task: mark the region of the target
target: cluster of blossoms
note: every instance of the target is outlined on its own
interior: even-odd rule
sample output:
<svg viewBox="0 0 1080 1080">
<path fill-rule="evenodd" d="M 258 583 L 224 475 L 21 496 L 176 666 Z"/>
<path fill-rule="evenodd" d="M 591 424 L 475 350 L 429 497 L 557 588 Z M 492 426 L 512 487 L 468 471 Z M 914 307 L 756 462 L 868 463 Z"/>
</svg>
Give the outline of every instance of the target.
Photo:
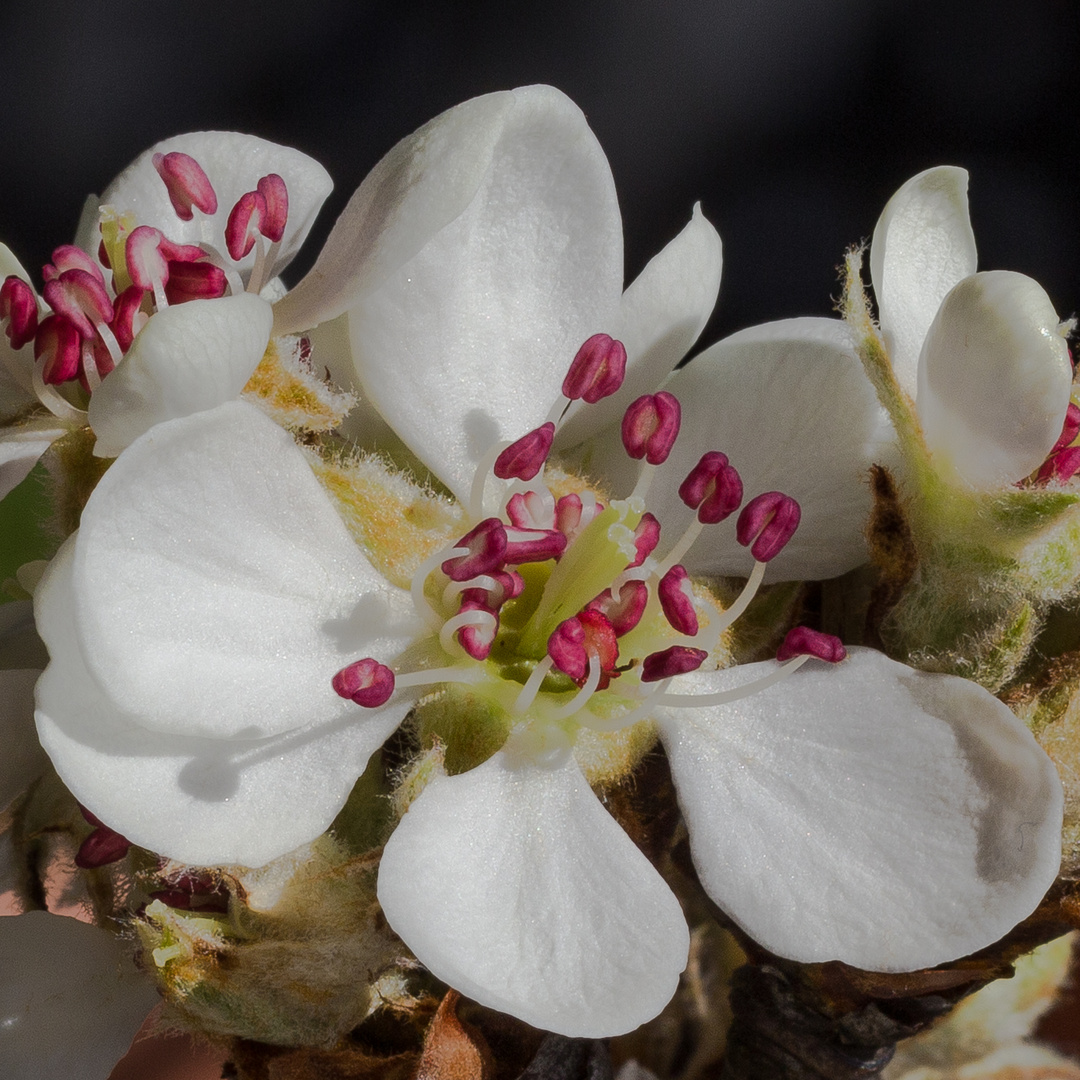
<svg viewBox="0 0 1080 1080">
<path fill-rule="evenodd" d="M 311 272 L 288 293 L 275 277 L 301 243 L 330 185 L 305 155 L 244 136 L 214 132 L 172 139 L 145 153 L 94 202 L 75 244 L 56 249 L 40 298 L 17 266 L 0 291 L 10 347 L 0 357 L 0 461 L 9 490 L 53 442 L 79 441 L 110 462 L 33 591 L 35 627 L 49 653 L 46 670 L 4 671 L 12 754 L 0 794 L 13 807 L 51 766 L 86 813 L 77 860 L 92 871 L 143 850 L 156 856 L 146 910 L 129 912 L 144 945 L 140 961 L 172 1003 L 194 994 L 183 933 L 219 942 L 269 877 L 285 892 L 343 813 L 392 804 L 363 788 L 372 767 L 395 782 L 392 820 L 377 838 L 377 902 L 393 930 L 432 975 L 482 1004 L 563 1035 L 617 1036 L 657 1016 L 675 992 L 691 941 L 677 896 L 602 801 L 663 746 L 702 889 L 747 936 L 779 956 L 890 972 L 930 967 L 990 945 L 1032 912 L 1059 871 L 1063 793 L 1053 764 L 1012 711 L 972 680 L 917 669 L 776 616 L 770 658 L 735 664 L 736 630 L 764 583 L 831 579 L 866 563 L 871 465 L 918 477 L 901 419 L 880 385 L 916 386 L 919 436 L 937 471 L 972 489 L 1059 490 L 1078 468 L 1069 350 L 1050 303 L 1034 281 L 1011 273 L 976 274 L 960 169 L 931 169 L 892 199 L 875 233 L 871 263 L 888 357 L 872 367 L 876 329 L 848 320 L 798 319 L 743 330 L 676 369 L 707 321 L 720 288 L 720 239 L 700 212 L 623 292 L 621 228 L 609 167 L 579 111 L 555 89 L 535 87 L 475 99 L 447 112 L 390 151 L 352 197 Z M 27 914 L 0 921 L 0 957 L 70 948 L 71 920 Z M 50 987 L 5 1001 L 0 1061 L 32 1044 Z M 113 990 L 119 1026 L 141 1019 L 145 987 L 128 972 Z M 86 976 L 95 988 L 117 980 L 110 962 Z M 719 578 L 747 579 L 725 604 Z M 206 1029 L 252 1038 L 252 1027 Z"/>
</svg>

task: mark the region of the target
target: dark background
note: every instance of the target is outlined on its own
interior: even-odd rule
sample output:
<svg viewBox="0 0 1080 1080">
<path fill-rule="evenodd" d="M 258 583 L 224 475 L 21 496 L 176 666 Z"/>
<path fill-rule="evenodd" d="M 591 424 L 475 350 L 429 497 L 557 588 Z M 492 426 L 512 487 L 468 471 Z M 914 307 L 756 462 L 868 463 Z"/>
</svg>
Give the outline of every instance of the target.
<svg viewBox="0 0 1080 1080">
<path fill-rule="evenodd" d="M 1080 214 L 1078 134 L 1080 3 L 1070 0 L 587 0 L 550 3 L 377 0 L 221 0 L 158 4 L 137 0 L 0 2 L 0 114 L 4 151 L 0 179 L 0 235 L 35 273 L 54 246 L 71 238 L 83 199 L 159 137 L 201 128 L 235 128 L 296 146 L 323 161 L 338 185 L 296 269 L 307 268 L 330 225 L 364 174 L 394 142 L 440 111 L 479 93 L 543 80 L 562 88 L 582 106 L 611 161 L 625 221 L 628 280 L 684 224 L 698 198 L 725 241 L 725 270 L 719 305 L 704 342 L 748 324 L 795 314 L 829 314 L 838 289 L 835 269 L 847 244 L 869 236 L 883 203 L 903 180 L 931 164 L 960 163 L 972 172 L 971 203 L 982 268 L 1011 268 L 1037 276 L 1064 317 L 1080 308 L 1080 278 L 1076 256 Z"/>
</svg>

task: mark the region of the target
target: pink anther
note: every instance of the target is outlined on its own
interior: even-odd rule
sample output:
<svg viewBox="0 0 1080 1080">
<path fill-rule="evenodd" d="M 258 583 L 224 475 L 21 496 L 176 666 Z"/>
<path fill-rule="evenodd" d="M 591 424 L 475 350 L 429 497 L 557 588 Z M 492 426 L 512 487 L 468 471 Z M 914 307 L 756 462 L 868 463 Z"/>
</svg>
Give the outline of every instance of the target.
<svg viewBox="0 0 1080 1080">
<path fill-rule="evenodd" d="M 789 630 L 777 652 L 776 659 L 781 662 L 803 655 L 811 656 L 829 663 L 838 663 L 847 657 L 846 649 L 838 637 L 802 626 L 798 626 Z"/>
<path fill-rule="evenodd" d="M 266 210 L 261 229 L 264 236 L 273 243 L 281 242 L 288 217 L 288 194 L 285 182 L 279 174 L 269 174 L 258 181 L 257 190 L 265 202 Z"/>
<path fill-rule="evenodd" d="M 582 399 L 589 405 L 615 393 L 623 384 L 627 359 L 626 350 L 622 343 L 603 333 L 598 333 L 586 340 L 576 354 L 562 385 L 562 392 L 565 397 L 574 400 Z"/>
<path fill-rule="evenodd" d="M 662 651 L 650 654 L 643 659 L 640 680 L 644 683 L 660 681 L 695 670 L 701 666 L 709 656 L 707 651 L 691 647 L 675 645 Z"/>
<path fill-rule="evenodd" d="M 110 327 L 122 351 L 126 352 L 131 345 L 141 326 L 136 324 L 146 292 L 136 284 L 132 284 L 117 297 L 114 303 L 114 317 Z"/>
<path fill-rule="evenodd" d="M 1080 407 L 1074 402 L 1069 402 L 1061 434 L 1048 456 L 1052 456 L 1070 446 L 1080 432 Z"/>
<path fill-rule="evenodd" d="M 238 261 L 247 255 L 254 245 L 257 235 L 264 234 L 264 223 L 268 213 L 266 201 L 262 194 L 257 192 L 248 192 L 241 196 L 230 212 L 225 229 L 226 246 L 231 258 Z"/>
<path fill-rule="evenodd" d="M 216 194 L 205 172 L 195 159 L 184 153 L 176 151 L 164 154 L 154 154 L 152 163 L 166 186 L 174 211 L 181 220 L 188 221 L 193 218 L 192 206 L 207 214 L 215 214 L 218 205 Z"/>
<path fill-rule="evenodd" d="M 394 694 L 395 678 L 393 671 L 388 667 L 371 658 L 364 658 L 349 665 L 337 673 L 332 680 L 333 689 L 340 696 L 351 700 L 358 705 L 368 708 L 375 708 L 384 704 Z"/>
<path fill-rule="evenodd" d="M 547 530 L 543 529 L 529 530 L 511 528 L 506 530 L 507 542 L 504 559 L 506 563 L 514 565 L 531 562 L 541 562 L 551 559 L 558 559 L 565 550 L 568 542 L 566 536 L 557 530 Z"/>
<path fill-rule="evenodd" d="M 641 396 L 628 407 L 622 421 L 622 441 L 627 453 L 634 459 L 645 458 L 649 464 L 658 465 L 667 459 L 678 434 L 681 417 L 681 408 L 677 399 L 665 390 L 654 394 Z"/>
<path fill-rule="evenodd" d="M 689 575 L 682 565 L 676 564 L 669 569 L 659 583 L 657 591 L 663 612 L 669 623 L 680 633 L 690 636 L 696 635 L 699 627 L 697 615 L 693 602 L 693 597 Z"/>
<path fill-rule="evenodd" d="M 500 453 L 493 466 L 493 472 L 500 480 L 516 479 L 526 481 L 533 479 L 542 468 L 550 452 L 555 432 L 554 422 L 548 422 L 514 442 Z"/>
<path fill-rule="evenodd" d="M 467 548 L 469 553 L 454 556 L 441 564 L 442 572 L 453 581 L 467 581 L 482 574 L 488 574 L 500 568 L 505 560 L 507 545 L 507 534 L 505 526 L 498 518 L 492 517 L 483 520 L 454 545 L 458 548 Z"/>
<path fill-rule="evenodd" d="M 579 685 L 583 684 L 588 674 L 590 655 L 596 656 L 602 673 L 598 689 L 606 688 L 618 657 L 618 648 L 615 631 L 608 619 L 599 611 L 586 609 L 577 616 L 562 622 L 549 637 L 547 650 L 556 668 L 566 674 Z"/>
<path fill-rule="evenodd" d="M 169 268 L 168 259 L 162 249 L 163 234 L 154 227 L 144 225 L 136 228 L 128 235 L 125 244 L 125 258 L 132 282 L 144 291 L 163 289 L 169 278 Z"/>
<path fill-rule="evenodd" d="M 605 507 L 598 501 L 593 501 L 588 510 L 579 494 L 569 493 L 560 498 L 555 505 L 554 522 L 556 528 L 571 540 L 595 518 Z"/>
<path fill-rule="evenodd" d="M 788 542 L 798 527 L 801 515 L 799 504 L 791 497 L 779 492 L 768 492 L 757 496 L 749 502 L 739 515 L 736 527 L 736 539 L 744 546 L 750 546 L 751 553 L 756 561 L 767 562 L 776 556 Z"/>
<path fill-rule="evenodd" d="M 506 602 L 519 596 L 524 590 L 524 580 L 520 574 L 514 571 L 496 571 L 483 576 L 490 578 L 494 582 L 494 586 L 473 586 L 462 591 L 461 596 L 463 604 L 468 603 L 478 604 L 495 613 Z"/>
<path fill-rule="evenodd" d="M 531 490 L 515 493 L 507 503 L 506 512 L 511 524 L 520 529 L 547 529 L 555 526 L 555 504 L 550 495 Z"/>
<path fill-rule="evenodd" d="M 29 284 L 19 277 L 13 275 L 7 277 L 0 289 L 0 320 L 6 321 L 5 330 L 13 349 L 19 349 L 34 339 L 38 326 L 38 316 L 37 301 L 33 290 Z"/>
<path fill-rule="evenodd" d="M 45 356 L 42 372 L 43 381 L 50 385 L 58 385 L 75 378 L 78 373 L 81 354 L 81 338 L 74 324 L 65 317 L 53 314 L 42 320 L 35 337 L 34 348 L 35 360 L 39 361 Z"/>
<path fill-rule="evenodd" d="M 75 865 L 82 869 L 93 869 L 116 862 L 124 857 L 132 845 L 127 839 L 107 826 L 94 815 L 80 805 L 80 810 L 87 821 L 94 826 L 94 831 L 84 840 L 75 856 Z"/>
<path fill-rule="evenodd" d="M 659 521 L 651 512 L 646 511 L 642 516 L 634 532 L 635 559 L 627 565 L 631 568 L 642 565 L 647 557 L 653 552 L 659 543 L 661 528 Z"/>
<path fill-rule="evenodd" d="M 591 601 L 586 607 L 586 611 L 598 611 L 609 620 L 617 637 L 621 637 L 638 625 L 647 607 L 649 595 L 648 588 L 644 581 L 632 579 L 623 583 L 620 589 L 618 601 L 614 600 L 611 589 L 606 590 Z"/>
<path fill-rule="evenodd" d="M 104 288 L 105 282 L 101 269 L 89 255 L 82 249 L 74 245 L 67 244 L 59 246 L 52 252 L 52 263 L 44 265 L 42 273 L 43 280 L 47 282 L 56 278 L 66 271 L 76 269 L 84 271 L 97 279 Z"/>
<path fill-rule="evenodd" d="M 491 617 L 481 622 L 461 626 L 456 635 L 458 641 L 472 660 L 484 661 L 489 655 L 497 633 L 499 624 L 499 614 L 483 603 L 475 601 L 464 601 L 459 607 L 459 614 L 472 611 L 480 611 Z"/>
<path fill-rule="evenodd" d="M 722 521 L 738 508 L 743 498 L 743 487 L 738 472 L 729 463 L 727 456 L 717 451 L 710 451 L 703 455 L 681 484 L 678 493 L 683 502 L 692 509 L 696 509 L 698 520 L 705 524 L 713 524 Z"/>
<path fill-rule="evenodd" d="M 226 275 L 222 269 L 208 262 L 169 261 L 169 279 L 165 286 L 165 292 L 169 304 L 177 304 L 196 299 L 214 299 L 225 295 L 228 285 Z"/>
<path fill-rule="evenodd" d="M 84 270 L 75 268 L 66 270 L 43 286 L 43 298 L 55 312 L 68 318 L 84 338 L 90 339 L 94 336 L 96 325 L 110 323 L 114 316 L 113 306 L 103 284 L 95 276 Z"/>
</svg>

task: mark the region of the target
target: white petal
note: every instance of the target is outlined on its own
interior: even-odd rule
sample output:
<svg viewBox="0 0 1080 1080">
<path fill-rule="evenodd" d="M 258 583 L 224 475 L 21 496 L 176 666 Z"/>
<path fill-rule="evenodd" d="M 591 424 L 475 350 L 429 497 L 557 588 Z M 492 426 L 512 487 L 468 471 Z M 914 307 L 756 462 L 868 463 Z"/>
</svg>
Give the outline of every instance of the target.
<svg viewBox="0 0 1080 1080">
<path fill-rule="evenodd" d="M 47 759 L 38 741 L 33 721 L 34 707 L 34 686 L 41 671 L 36 670 L 19 669 L 15 670 L 0 670 L 0 743 L 3 747 L 3 754 L 0 758 L 0 813 L 39 776 L 46 766 Z"/>
<path fill-rule="evenodd" d="M 1058 329 L 1059 319 L 1047 294 L 1033 279 L 1012 271 L 992 271 L 973 275 L 954 287 L 944 300 L 926 338 L 919 365 L 918 411 L 930 450 L 953 464 L 962 477 L 976 488 L 998 489 L 1025 477 L 1041 465 L 1061 433 L 1071 389 L 1072 369 L 1067 344 Z"/>
<path fill-rule="evenodd" d="M 1007 708 L 976 684 L 955 677 L 917 672 L 861 648 L 836 668 L 813 662 L 777 686 L 731 705 L 661 711 L 660 722 L 701 881 L 714 900 L 757 941 L 774 952 L 804 962 L 839 960 L 868 970 L 912 970 L 948 961 L 990 944 L 1031 913 L 1055 878 L 1060 858 L 1061 786 L 1052 763 Z M 694 692 L 722 688 L 774 668 L 772 663 L 680 679 Z"/>
<path fill-rule="evenodd" d="M 270 276 L 279 273 L 299 250 L 334 183 L 324 168 L 316 161 L 300 151 L 243 133 L 208 131 L 182 135 L 163 140 L 144 152 L 107 187 L 98 204 L 111 206 L 120 213 L 131 212 L 139 223 L 156 227 L 177 244 L 208 244 L 228 259 L 223 233 L 231 210 L 242 195 L 256 189 L 259 179 L 274 172 L 284 179 L 288 193 L 288 221 Z M 192 220 L 184 222 L 175 214 L 165 185 L 153 165 L 153 156 L 176 151 L 186 153 L 197 161 L 210 180 L 217 197 L 217 211 L 211 216 L 195 210 Z M 94 231 L 78 236 L 77 243 L 92 254 L 97 251 L 99 238 Z M 242 260 L 234 265 L 246 273 L 254 265 L 255 249 Z"/>
<path fill-rule="evenodd" d="M 679 905 L 659 875 L 597 800 L 571 757 L 551 770 L 530 764 L 515 767 L 503 751 L 469 773 L 433 779 L 402 819 L 386 846 L 379 871 L 378 895 L 390 924 L 434 974 L 471 998 L 541 1028 L 571 1036 L 606 1036 L 627 1032 L 659 1013 L 674 992 L 688 953 L 689 937 Z"/>
<path fill-rule="evenodd" d="M 332 691 L 331 677 L 349 662 L 369 655 L 388 663 L 414 638 L 416 626 L 406 593 L 387 584 L 359 550 L 291 437 L 248 403 L 234 402 L 209 412 L 159 425 L 127 449 L 102 479 L 83 512 L 75 553 L 72 604 L 87 668 L 115 704 L 145 727 L 187 735 L 258 738 L 310 724 L 352 720 L 357 707 Z"/>
<path fill-rule="evenodd" d="M 55 440 L 66 434 L 69 428 L 50 415 L 29 420 L 14 426 L 0 428 L 0 499 L 6 495 L 25 479 L 42 455 Z"/>
<path fill-rule="evenodd" d="M 788 546 L 770 563 L 766 581 L 835 577 L 867 560 L 863 531 L 872 504 L 867 479 L 869 465 L 893 460 L 892 430 L 854 351 L 845 325 L 837 320 L 803 318 L 765 324 L 739 332 L 711 347 L 674 375 L 667 388 L 681 401 L 683 425 L 671 456 L 651 486 L 648 502 L 660 521 L 668 544 L 673 544 L 693 516 L 677 495 L 678 486 L 703 453 L 716 449 L 726 454 L 743 479 L 745 498 L 777 489 L 797 499 L 803 512 L 800 526 Z M 735 540 L 735 513 L 726 522 L 707 527 L 682 562 L 693 572 L 747 576 L 753 566 L 751 555 Z"/>
<path fill-rule="evenodd" d="M 150 979 L 137 970 L 132 959 L 118 939 L 107 931 L 71 918 L 38 911 L 0 918 L 0 969 L 6 974 L 0 981 L 0 1074 L 7 1080 L 40 1080 L 65 1076 L 82 1080 L 106 1080 L 117 1060 L 124 1055 L 150 1010 L 160 1001 Z"/>
<path fill-rule="evenodd" d="M 272 323 L 271 305 L 256 295 L 243 293 L 215 299 L 190 301 L 155 313 L 136 337 L 127 353 L 91 397 L 87 418 L 97 437 L 94 451 L 97 456 L 113 457 L 157 423 L 205 410 L 237 398 L 266 351 Z"/>
<path fill-rule="evenodd" d="M 888 201 L 875 227 L 870 256 L 872 281 L 877 299 L 880 323 L 895 373 L 901 386 L 913 397 L 916 389 L 916 368 L 924 337 L 946 293 L 959 281 L 975 272 L 977 262 L 974 236 L 969 222 L 967 197 L 968 171 L 957 167 L 945 166 L 929 169 L 907 181 Z"/>
<path fill-rule="evenodd" d="M 276 333 L 296 333 L 336 318 L 416 255 L 432 237 L 472 203 L 490 168 L 495 147 L 514 104 L 513 92 L 503 91 L 474 98 L 443 113 L 395 145 L 369 173 L 343 210 L 310 272 L 275 307 Z"/>
<path fill-rule="evenodd" d="M 515 439 L 539 425 L 560 394 L 561 382 L 580 344 L 610 324 L 618 311 L 622 285 L 621 224 L 610 169 L 580 110 L 560 92 L 545 86 L 513 91 L 512 107 L 501 113 L 489 164 L 471 202 L 455 219 L 429 238 L 420 251 L 349 309 L 353 356 L 362 390 L 419 458 L 460 497 L 468 493 L 478 459 L 497 441 Z"/>
<path fill-rule="evenodd" d="M 613 422 L 619 422 L 627 406 L 639 396 L 656 390 L 693 346 L 711 314 L 719 292 L 722 266 L 722 247 L 719 235 L 697 205 L 689 224 L 655 256 L 623 294 L 620 312 L 612 326 L 605 331 L 625 345 L 628 359 L 626 380 L 619 392 L 593 405 L 578 405 L 577 411 L 560 427 L 558 442 L 569 447 Z"/>
<path fill-rule="evenodd" d="M 201 738 L 152 731 L 127 718 L 86 670 L 76 633 L 69 616 L 74 545 L 68 542 L 54 560 L 41 587 L 37 612 L 52 660 L 38 684 L 37 722 L 40 739 L 62 779 L 79 801 L 130 841 L 171 858 L 199 865 L 238 864 L 257 867 L 321 835 L 333 820 L 369 759 L 404 716 L 412 703 L 400 697 L 378 710 L 364 710 L 350 704 L 348 715 L 326 718 L 315 705 L 309 712 L 316 722 L 271 739 Z"/>
</svg>

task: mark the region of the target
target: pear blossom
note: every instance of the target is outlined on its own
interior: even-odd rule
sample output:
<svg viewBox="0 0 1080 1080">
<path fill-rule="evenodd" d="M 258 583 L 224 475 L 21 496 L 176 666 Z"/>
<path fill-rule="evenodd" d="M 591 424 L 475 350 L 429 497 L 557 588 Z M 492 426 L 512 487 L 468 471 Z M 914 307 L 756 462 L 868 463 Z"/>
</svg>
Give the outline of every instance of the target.
<svg viewBox="0 0 1080 1080">
<path fill-rule="evenodd" d="M 96 488 L 35 593 L 36 617 L 51 660 L 37 687 L 38 736 L 64 781 L 87 810 L 134 843 L 185 863 L 259 866 L 308 842 L 329 827 L 367 763 L 406 717 L 429 737 L 404 813 L 383 850 L 377 893 L 389 923 L 434 975 L 483 1003 L 564 1035 L 618 1035 L 656 1015 L 674 992 L 690 941 L 677 899 L 592 790 L 625 777 L 660 738 L 669 758 L 699 877 L 710 896 L 764 947 L 801 961 L 837 960 L 880 971 L 936 965 L 991 943 L 1033 910 L 1058 870 L 1062 791 L 1052 764 L 1005 706 L 964 679 L 915 672 L 876 653 L 796 634 L 780 660 L 731 668 L 724 633 L 798 535 L 802 501 L 747 481 L 715 424 L 705 423 L 668 373 L 694 342 L 717 296 L 720 242 L 700 212 L 623 293 L 620 224 L 608 165 L 579 111 L 554 89 L 535 86 L 459 105 L 392 149 L 355 193 L 310 275 L 274 305 L 274 333 L 320 332 L 349 344 L 327 364 L 366 396 L 351 429 L 362 443 L 406 447 L 452 495 L 453 535 L 405 552 L 406 574 L 386 567 L 412 536 L 393 470 L 368 461 L 381 520 L 390 522 L 373 540 L 357 543 L 319 478 L 321 465 L 253 405 L 237 400 L 161 421 L 131 440 Z M 728 521 L 748 588 L 726 611 L 686 573 L 688 552 L 711 549 Z M 625 498 L 614 498 L 556 463 L 569 452 L 585 466 L 633 477 Z M 823 373 L 856 363 L 839 335 L 821 328 Z M 844 445 L 840 477 L 876 443 L 876 418 Z"/>
<path fill-rule="evenodd" d="M 279 296 L 277 276 L 302 243 L 332 184 L 321 165 L 298 151 L 238 133 L 204 132 L 167 139 L 144 153 L 111 183 L 100 200 L 90 198 L 75 244 L 58 247 L 44 272 L 45 284 L 40 297 L 8 249 L 0 247 L 0 271 L 4 276 L 0 313 L 8 332 L 0 351 L 0 496 L 20 482 L 51 442 L 88 422 L 97 437 L 94 453 L 109 458 L 159 420 L 207 408 L 237 396 L 263 356 L 273 323 L 270 302 L 259 295 L 264 288 Z M 90 402 L 59 389 L 80 380 Z"/>
</svg>

